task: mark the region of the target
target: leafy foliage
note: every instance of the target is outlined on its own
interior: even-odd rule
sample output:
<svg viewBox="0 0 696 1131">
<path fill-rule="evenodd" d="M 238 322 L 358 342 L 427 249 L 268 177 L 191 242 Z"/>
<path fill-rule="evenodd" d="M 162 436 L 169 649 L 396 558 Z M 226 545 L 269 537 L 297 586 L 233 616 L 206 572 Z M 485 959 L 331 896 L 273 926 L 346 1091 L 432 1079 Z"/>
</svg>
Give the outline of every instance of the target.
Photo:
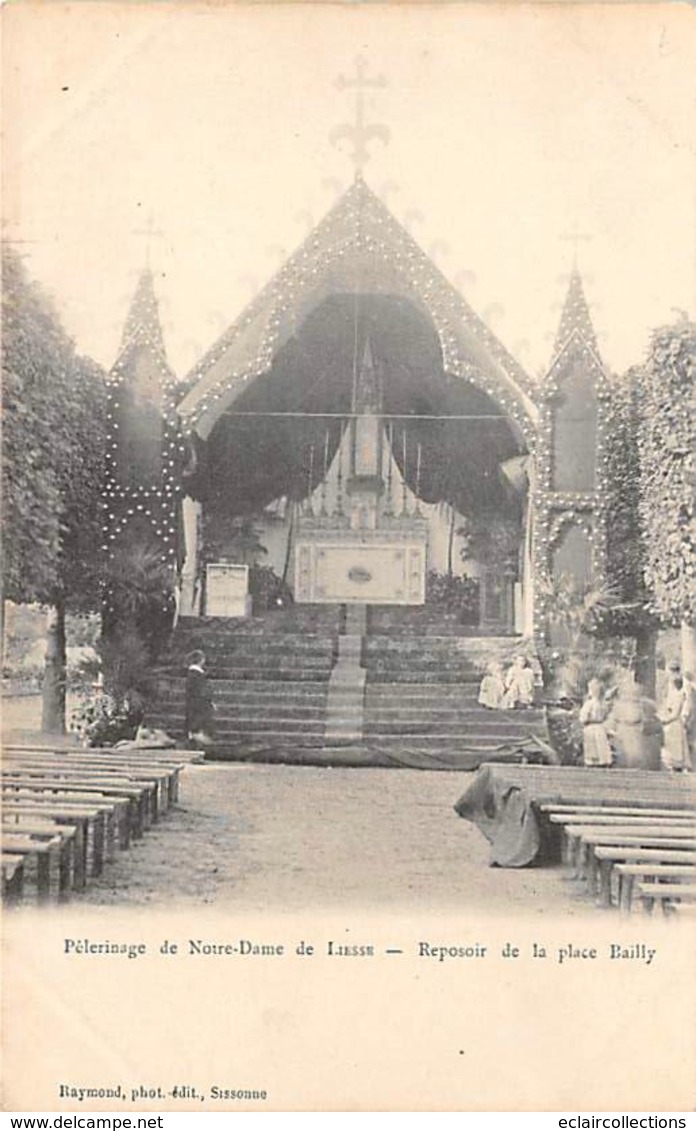
<svg viewBox="0 0 696 1131">
<path fill-rule="evenodd" d="M 71 719 L 71 731 L 77 734 L 88 745 L 97 747 L 113 744 L 123 739 L 131 739 L 137 731 L 138 723 L 138 715 L 133 715 L 128 704 L 119 704 L 111 695 L 100 693 L 95 696 L 89 695 L 85 696 L 74 710 Z"/>
<path fill-rule="evenodd" d="M 513 577 L 516 573 L 521 534 L 519 523 L 507 516 L 502 516 L 493 512 L 486 512 L 468 517 L 466 524 L 457 531 L 465 537 L 465 543 L 461 550 L 461 557 L 465 560 L 467 556 L 472 556 L 481 561 L 495 564 L 505 569 Z"/>
<path fill-rule="evenodd" d="M 594 634 L 604 615 L 614 602 L 615 594 L 611 586 L 593 582 L 583 583 L 565 572 L 555 575 L 540 575 L 537 580 L 538 591 L 545 605 L 550 624 L 561 629 L 571 650 L 578 649 L 583 636 Z"/>
<path fill-rule="evenodd" d="M 144 697 L 151 688 L 146 676 L 170 631 L 173 612 L 172 583 L 172 567 L 165 563 L 157 546 L 135 542 L 122 544 L 106 567 L 105 580 L 109 601 L 103 617 L 103 633 L 100 651 L 102 656 L 107 690 L 120 702 L 133 692 Z"/>
<path fill-rule="evenodd" d="M 479 583 L 477 579 L 466 576 L 458 576 L 429 570 L 426 579 L 426 603 L 460 614 L 463 624 L 477 624 L 479 619 Z"/>
<path fill-rule="evenodd" d="M 606 492 L 607 514 L 607 574 L 610 579 L 614 600 L 602 614 L 597 627 L 598 635 L 639 634 L 656 625 L 656 619 L 651 610 L 651 595 L 646 584 L 646 548 L 640 517 L 640 463 L 638 443 L 639 419 L 638 384 L 640 375 L 638 369 L 632 369 L 614 386 L 607 410 L 607 428 L 611 438 L 606 454 L 607 487 Z"/>
<path fill-rule="evenodd" d="M 249 590 L 253 604 L 253 610 L 255 614 L 275 608 L 290 605 L 293 601 L 293 597 L 289 588 L 271 567 L 257 564 L 251 566 L 249 570 Z"/>
<path fill-rule="evenodd" d="M 638 389 L 640 424 L 638 435 L 640 467 L 640 518 L 646 546 L 645 577 L 652 594 L 653 610 L 669 623 L 685 622 L 692 625 L 696 622 L 696 531 L 694 522 L 695 482 L 694 436 L 696 432 L 695 386 L 696 380 L 696 323 L 683 318 L 678 322 L 654 332 L 647 362 L 639 374 Z"/>
<path fill-rule="evenodd" d="M 206 550 L 206 557 L 211 561 L 229 559 L 241 564 L 255 565 L 258 558 L 266 555 L 267 551 L 260 539 L 258 527 L 255 523 L 253 515 L 231 515 L 219 512 L 206 515 L 204 539 Z"/>
<path fill-rule="evenodd" d="M 77 355 L 48 298 L 28 278 L 14 249 L 3 245 L 2 266 L 4 300 L 3 357 L 4 418 L 2 475 L 5 535 L 2 548 L 2 568 L 5 596 L 16 601 L 64 602 L 78 609 L 94 608 L 98 600 L 99 499 L 105 438 L 105 410 L 106 390 L 101 369 L 92 362 Z"/>
</svg>

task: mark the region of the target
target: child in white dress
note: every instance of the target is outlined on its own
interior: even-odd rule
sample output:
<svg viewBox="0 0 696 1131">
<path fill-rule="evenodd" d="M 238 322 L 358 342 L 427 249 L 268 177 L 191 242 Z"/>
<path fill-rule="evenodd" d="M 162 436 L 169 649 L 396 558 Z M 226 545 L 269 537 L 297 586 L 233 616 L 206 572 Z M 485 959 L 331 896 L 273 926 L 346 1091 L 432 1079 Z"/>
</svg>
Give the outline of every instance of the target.
<svg viewBox="0 0 696 1131">
<path fill-rule="evenodd" d="M 535 680 L 534 673 L 526 657 L 518 654 L 507 674 L 505 684 L 506 688 L 503 706 L 509 709 L 532 707 L 534 702 L 534 688 Z"/>
<path fill-rule="evenodd" d="M 490 662 L 487 671 L 482 680 L 479 691 L 478 701 L 481 706 L 492 710 L 499 709 L 502 705 L 505 692 L 505 685 L 502 665 L 498 662 Z"/>
<path fill-rule="evenodd" d="M 588 684 L 588 694 L 581 709 L 579 718 L 583 728 L 583 762 L 585 766 L 599 766 L 608 767 L 612 765 L 613 756 L 605 725 L 610 708 L 604 695 L 599 680 L 591 679 Z"/>
</svg>

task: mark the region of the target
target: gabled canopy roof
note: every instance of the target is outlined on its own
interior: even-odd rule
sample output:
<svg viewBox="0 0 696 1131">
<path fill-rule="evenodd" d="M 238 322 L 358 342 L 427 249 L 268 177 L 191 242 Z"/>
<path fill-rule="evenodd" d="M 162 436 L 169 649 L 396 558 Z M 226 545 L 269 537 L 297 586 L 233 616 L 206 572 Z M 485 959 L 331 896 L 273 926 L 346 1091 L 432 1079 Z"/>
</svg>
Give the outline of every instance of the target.
<svg viewBox="0 0 696 1131">
<path fill-rule="evenodd" d="M 186 379 L 191 387 L 177 408 L 186 426 L 207 437 L 217 418 L 255 378 L 268 370 L 278 349 L 291 337 L 307 315 L 331 294 L 392 294 L 408 299 L 428 314 L 438 334 L 445 371 L 485 390 L 519 423 L 529 442 L 533 442 L 538 413 L 534 398 L 535 384 L 371 189 L 359 177 L 270 282 L 207 353 Z"/>
</svg>

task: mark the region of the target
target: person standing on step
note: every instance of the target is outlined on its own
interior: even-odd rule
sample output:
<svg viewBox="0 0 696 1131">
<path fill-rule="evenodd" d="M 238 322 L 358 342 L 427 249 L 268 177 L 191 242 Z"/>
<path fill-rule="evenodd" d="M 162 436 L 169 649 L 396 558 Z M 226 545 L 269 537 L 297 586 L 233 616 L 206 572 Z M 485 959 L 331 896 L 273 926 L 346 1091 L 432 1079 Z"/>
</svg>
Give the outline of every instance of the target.
<svg viewBox="0 0 696 1131">
<path fill-rule="evenodd" d="M 583 762 L 584 766 L 603 767 L 611 767 L 613 760 L 613 754 L 605 724 L 611 706 L 602 691 L 602 687 L 599 679 L 591 679 L 588 684 L 588 693 L 580 711 L 579 720 L 583 729 Z"/>
<path fill-rule="evenodd" d="M 194 650 L 189 657 L 189 664 L 186 677 L 186 729 L 188 742 L 198 745 L 211 745 L 214 735 L 214 706 L 205 669 L 205 655 L 201 650 Z"/>
<path fill-rule="evenodd" d="M 692 672 L 684 671 L 683 678 L 685 698 L 682 710 L 682 719 L 684 724 L 689 757 L 689 768 L 693 769 L 696 756 L 696 680 Z"/>
<path fill-rule="evenodd" d="M 680 772 L 691 769 L 685 715 L 688 711 L 686 692 L 682 675 L 678 664 L 674 663 L 670 665 L 670 673 L 667 691 L 660 710 L 660 719 L 663 729 L 662 763 L 665 768 L 673 772 Z"/>
</svg>

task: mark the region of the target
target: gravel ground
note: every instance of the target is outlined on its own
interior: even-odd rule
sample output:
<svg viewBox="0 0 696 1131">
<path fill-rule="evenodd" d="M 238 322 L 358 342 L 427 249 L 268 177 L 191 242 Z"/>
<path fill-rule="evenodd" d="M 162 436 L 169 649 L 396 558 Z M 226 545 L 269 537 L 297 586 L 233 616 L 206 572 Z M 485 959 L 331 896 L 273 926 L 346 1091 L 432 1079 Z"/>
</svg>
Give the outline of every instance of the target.
<svg viewBox="0 0 696 1131">
<path fill-rule="evenodd" d="M 468 908 L 509 913 L 512 905 L 530 912 L 578 915 L 592 909 L 579 890 L 556 868 L 509 870 L 488 867 L 486 841 L 472 825 L 455 815 L 453 805 L 471 779 L 469 774 L 401 770 L 333 769 L 281 766 L 211 764 L 187 767 L 181 778 L 180 806 L 118 858 L 77 900 L 93 905 L 222 906 L 248 911 L 300 911 L 340 908 L 446 911 Z"/>
</svg>

